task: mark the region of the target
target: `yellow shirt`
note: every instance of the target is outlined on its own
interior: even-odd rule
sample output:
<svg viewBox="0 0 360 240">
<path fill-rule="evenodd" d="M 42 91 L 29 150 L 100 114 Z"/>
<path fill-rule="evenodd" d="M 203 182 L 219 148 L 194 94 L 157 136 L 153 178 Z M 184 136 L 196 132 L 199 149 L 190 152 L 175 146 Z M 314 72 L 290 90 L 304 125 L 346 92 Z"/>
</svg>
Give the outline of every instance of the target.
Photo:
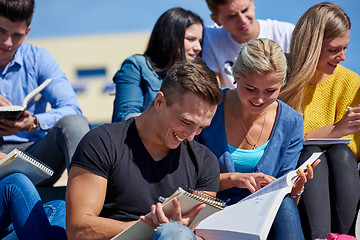
<svg viewBox="0 0 360 240">
<path fill-rule="evenodd" d="M 340 65 L 338 65 L 334 73 L 328 76 L 325 81 L 318 85 L 307 85 L 304 101 L 305 110 L 304 113 L 304 127 L 305 131 L 310 131 L 340 121 L 347 111 L 346 106 L 353 107 L 360 104 L 360 79 L 359 75 Z M 352 138 L 352 140 L 348 146 L 351 148 L 358 160 L 360 160 L 360 131 L 343 137 L 344 138 Z"/>
</svg>

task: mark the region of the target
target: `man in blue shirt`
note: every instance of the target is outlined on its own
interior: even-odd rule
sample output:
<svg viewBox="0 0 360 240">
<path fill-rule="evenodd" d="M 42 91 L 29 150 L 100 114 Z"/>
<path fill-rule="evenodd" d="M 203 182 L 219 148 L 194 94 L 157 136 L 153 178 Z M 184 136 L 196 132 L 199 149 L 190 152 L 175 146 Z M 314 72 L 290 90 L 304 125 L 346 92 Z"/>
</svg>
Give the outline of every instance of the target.
<svg viewBox="0 0 360 240">
<path fill-rule="evenodd" d="M 47 79 L 54 78 L 52 82 L 41 92 L 42 96 L 40 100 L 22 114 L 20 118 L 14 121 L 0 117 L 0 152 L 8 153 L 16 147 L 24 149 L 29 153 L 53 168 L 55 173 L 52 177 L 41 184 L 52 184 L 59 178 L 65 167 L 69 165 L 71 157 L 78 143 L 82 137 L 89 129 L 88 121 L 83 117 L 74 92 L 65 75 L 54 58 L 47 50 L 24 43 L 28 35 L 34 7 L 34 0 L 0 0 L 0 106 L 15 105 L 22 105 L 25 96 Z M 49 102 L 51 109 L 46 109 Z"/>
</svg>

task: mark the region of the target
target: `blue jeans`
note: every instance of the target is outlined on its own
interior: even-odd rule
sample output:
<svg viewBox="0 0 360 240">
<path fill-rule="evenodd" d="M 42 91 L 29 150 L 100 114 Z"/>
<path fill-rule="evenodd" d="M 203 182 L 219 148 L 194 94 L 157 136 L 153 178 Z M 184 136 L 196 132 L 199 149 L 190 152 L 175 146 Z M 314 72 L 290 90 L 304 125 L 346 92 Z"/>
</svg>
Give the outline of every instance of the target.
<svg viewBox="0 0 360 240">
<path fill-rule="evenodd" d="M 179 222 L 171 221 L 171 222 L 164 224 L 161 225 L 157 230 L 153 238 L 153 240 L 170 240 L 168 239 L 175 240 L 196 240 L 196 238 L 194 234 L 191 230 L 191 229 L 185 226 Z"/>
<path fill-rule="evenodd" d="M 61 200 L 53 201 L 43 205 L 36 189 L 32 182 L 24 175 L 20 173 L 16 173 L 5 177 L 0 180 L 0 238 L 7 240 L 18 239 L 50 239 L 54 240 L 67 239 L 65 227 L 65 201 Z"/>
<path fill-rule="evenodd" d="M 302 240 L 304 239 L 303 231 L 302 230 L 301 223 L 297 206 L 291 198 L 287 196 L 283 200 L 278 211 L 271 228 L 267 239 L 282 240 L 287 240 L 291 239 Z"/>
<path fill-rule="evenodd" d="M 89 123 L 85 117 L 77 115 L 70 115 L 62 118 L 57 122 L 55 126 L 51 128 L 45 137 L 36 142 L 18 143 L 4 143 L 1 147 L 1 151 L 7 153 L 17 147 L 22 149 L 31 155 L 40 160 L 49 166 L 54 170 L 53 176 L 38 185 L 51 185 L 58 180 L 66 167 L 68 168 L 71 160 L 71 158 L 75 151 L 78 144 L 82 138 L 90 129 Z"/>
</svg>

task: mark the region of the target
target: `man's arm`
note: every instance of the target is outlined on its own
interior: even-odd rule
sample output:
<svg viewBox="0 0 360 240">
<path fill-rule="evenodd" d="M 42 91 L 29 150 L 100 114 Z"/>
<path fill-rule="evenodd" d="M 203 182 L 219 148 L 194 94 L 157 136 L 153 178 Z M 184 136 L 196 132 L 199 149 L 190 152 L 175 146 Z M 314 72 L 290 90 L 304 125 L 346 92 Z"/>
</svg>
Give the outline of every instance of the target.
<svg viewBox="0 0 360 240">
<path fill-rule="evenodd" d="M 107 179 L 104 178 L 96 174 L 79 167 L 73 166 L 70 171 L 69 176 L 69 180 L 67 185 L 66 200 L 66 230 L 69 239 L 110 239 L 135 222 L 125 222 L 99 217 L 101 211 L 105 200 L 107 184 Z"/>
</svg>

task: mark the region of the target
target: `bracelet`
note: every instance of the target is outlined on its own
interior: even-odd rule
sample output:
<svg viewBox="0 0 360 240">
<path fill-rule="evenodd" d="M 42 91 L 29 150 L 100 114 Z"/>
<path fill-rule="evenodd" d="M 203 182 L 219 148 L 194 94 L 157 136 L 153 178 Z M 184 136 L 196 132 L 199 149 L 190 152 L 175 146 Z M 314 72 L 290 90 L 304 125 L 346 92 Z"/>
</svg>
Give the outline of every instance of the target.
<svg viewBox="0 0 360 240">
<path fill-rule="evenodd" d="M 302 195 L 304 191 L 305 187 L 303 187 L 303 188 L 300 193 L 299 193 L 296 195 L 290 195 L 289 193 L 289 196 L 293 199 L 294 199 Z"/>
</svg>

